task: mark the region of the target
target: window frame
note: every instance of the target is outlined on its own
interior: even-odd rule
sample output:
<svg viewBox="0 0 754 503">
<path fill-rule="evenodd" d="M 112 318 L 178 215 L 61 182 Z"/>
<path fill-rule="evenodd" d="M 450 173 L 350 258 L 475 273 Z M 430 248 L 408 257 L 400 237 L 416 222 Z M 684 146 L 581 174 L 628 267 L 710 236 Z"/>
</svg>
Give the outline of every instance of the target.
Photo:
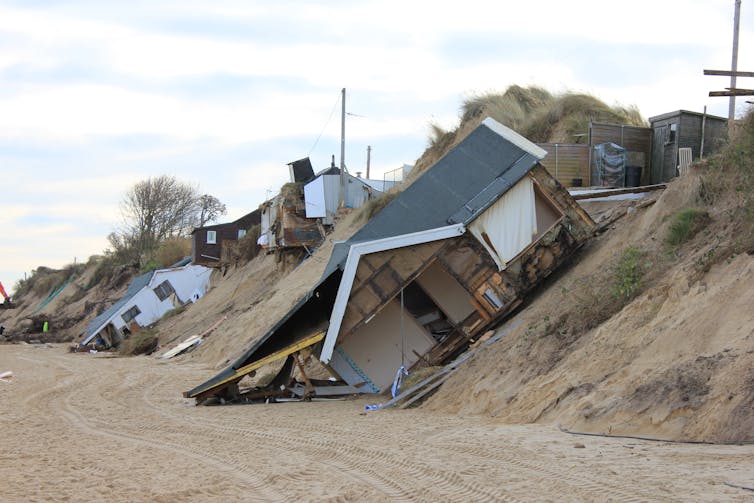
<svg viewBox="0 0 754 503">
<path fill-rule="evenodd" d="M 671 123 L 668 125 L 667 134 L 667 138 L 665 143 L 668 144 L 672 144 L 676 142 L 677 140 L 677 134 L 678 124 L 676 123 Z"/>
<path fill-rule="evenodd" d="M 138 306 L 134 305 L 126 311 L 121 314 L 121 318 L 124 322 L 127 325 L 137 317 L 141 312 Z"/>
<path fill-rule="evenodd" d="M 166 279 L 154 288 L 153 291 L 157 297 L 160 301 L 164 301 L 166 299 L 175 292 L 174 288 L 170 282 Z"/>
<path fill-rule="evenodd" d="M 217 244 L 217 231 L 213 230 L 207 230 L 206 239 L 206 243 L 209 244 Z"/>
</svg>

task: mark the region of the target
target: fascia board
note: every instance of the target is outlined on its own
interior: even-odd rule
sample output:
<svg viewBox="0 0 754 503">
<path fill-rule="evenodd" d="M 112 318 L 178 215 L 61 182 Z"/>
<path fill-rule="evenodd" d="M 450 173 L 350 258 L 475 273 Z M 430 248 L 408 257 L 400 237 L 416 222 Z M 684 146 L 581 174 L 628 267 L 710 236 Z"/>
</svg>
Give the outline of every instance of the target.
<svg viewBox="0 0 754 503">
<path fill-rule="evenodd" d="M 348 301 L 360 258 L 363 255 L 455 237 L 465 234 L 465 227 L 462 223 L 439 228 L 354 244 L 350 247 L 343 274 L 338 290 L 330 320 L 329 326 L 320 357 L 320 361 L 326 364 L 330 361 Z"/>
<path fill-rule="evenodd" d="M 518 147 L 534 156 L 540 161 L 548 155 L 547 151 L 532 142 L 519 134 L 495 120 L 489 117 L 485 118 L 482 123 L 482 124 L 508 141 Z"/>
</svg>

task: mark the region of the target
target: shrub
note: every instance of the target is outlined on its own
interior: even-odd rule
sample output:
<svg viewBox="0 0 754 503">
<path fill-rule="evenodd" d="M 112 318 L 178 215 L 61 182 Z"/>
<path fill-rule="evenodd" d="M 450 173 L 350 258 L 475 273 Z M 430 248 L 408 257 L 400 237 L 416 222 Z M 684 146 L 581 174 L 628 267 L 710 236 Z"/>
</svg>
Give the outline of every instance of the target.
<svg viewBox="0 0 754 503">
<path fill-rule="evenodd" d="M 118 353 L 122 356 L 133 356 L 141 354 L 150 354 L 158 347 L 158 338 L 156 334 L 153 330 L 144 330 L 132 334 L 121 342 L 118 348 Z"/>
<path fill-rule="evenodd" d="M 638 248 L 628 247 L 622 254 L 616 263 L 612 268 L 613 278 L 611 293 L 614 299 L 619 300 L 628 301 L 638 294 L 642 285 L 642 280 L 647 268 L 644 260 L 646 253 Z"/>
<path fill-rule="evenodd" d="M 158 268 L 165 268 L 180 261 L 191 254 L 191 238 L 172 237 L 167 239 L 160 243 L 154 256 L 152 263 L 156 264 Z"/>
<path fill-rule="evenodd" d="M 241 258 L 249 261 L 258 255 L 261 249 L 257 242 L 261 234 L 261 227 L 258 223 L 249 229 L 244 237 L 238 240 L 238 248 Z"/>
<path fill-rule="evenodd" d="M 705 211 L 693 208 L 689 208 L 681 211 L 675 214 L 671 223 L 665 240 L 668 245 L 673 246 L 679 246 L 693 238 L 699 231 L 709 223 L 709 214 Z"/>
</svg>

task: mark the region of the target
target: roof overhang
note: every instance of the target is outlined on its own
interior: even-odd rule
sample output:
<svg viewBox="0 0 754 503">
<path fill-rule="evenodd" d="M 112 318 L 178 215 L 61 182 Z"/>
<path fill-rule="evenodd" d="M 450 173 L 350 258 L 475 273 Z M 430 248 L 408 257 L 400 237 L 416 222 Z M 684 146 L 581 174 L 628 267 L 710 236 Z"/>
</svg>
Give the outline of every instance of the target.
<svg viewBox="0 0 754 503">
<path fill-rule="evenodd" d="M 456 237 L 465 233 L 465 227 L 462 223 L 403 235 L 352 244 L 350 247 L 343 274 L 336 297 L 328 329 L 320 356 L 320 361 L 326 364 L 330 361 L 337 339 L 361 255 L 373 253 L 410 246 Z"/>
<path fill-rule="evenodd" d="M 543 159 L 548 155 L 548 152 L 531 141 L 495 120 L 487 116 L 482 122 L 482 124 L 506 140 L 524 151 L 529 153 L 541 161 Z"/>
</svg>

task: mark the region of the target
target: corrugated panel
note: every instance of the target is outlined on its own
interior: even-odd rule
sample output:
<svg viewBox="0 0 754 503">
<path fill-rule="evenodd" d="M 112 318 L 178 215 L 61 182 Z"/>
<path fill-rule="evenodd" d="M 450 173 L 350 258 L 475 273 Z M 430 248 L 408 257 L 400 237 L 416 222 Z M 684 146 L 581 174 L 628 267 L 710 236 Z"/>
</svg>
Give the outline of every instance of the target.
<svg viewBox="0 0 754 503">
<path fill-rule="evenodd" d="M 340 177 L 339 175 L 323 175 L 324 182 L 325 198 L 325 202 L 327 214 L 326 221 L 323 223 L 332 224 L 334 215 L 336 215 L 339 203 Z"/>
</svg>

